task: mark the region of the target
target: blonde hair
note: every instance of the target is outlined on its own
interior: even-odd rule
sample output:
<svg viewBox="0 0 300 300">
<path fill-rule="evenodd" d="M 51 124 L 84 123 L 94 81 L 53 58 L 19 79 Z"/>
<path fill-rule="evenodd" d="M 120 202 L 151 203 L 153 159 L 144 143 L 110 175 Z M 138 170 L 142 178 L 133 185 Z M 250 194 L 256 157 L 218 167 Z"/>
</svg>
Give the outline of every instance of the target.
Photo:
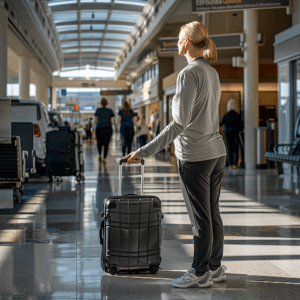
<svg viewBox="0 0 300 300">
<path fill-rule="evenodd" d="M 234 99 L 230 99 L 227 103 L 227 112 L 231 111 L 232 110 L 237 111 L 237 104 L 235 100 Z"/>
<path fill-rule="evenodd" d="M 209 60 L 211 62 L 215 62 L 217 59 L 217 51 L 216 47 L 214 43 L 208 36 L 208 32 L 206 27 L 201 23 L 197 21 L 193 21 L 182 26 L 180 32 L 180 36 L 184 38 L 189 39 L 193 46 L 200 49 L 204 49 L 205 47 L 204 55 L 205 59 Z"/>
</svg>

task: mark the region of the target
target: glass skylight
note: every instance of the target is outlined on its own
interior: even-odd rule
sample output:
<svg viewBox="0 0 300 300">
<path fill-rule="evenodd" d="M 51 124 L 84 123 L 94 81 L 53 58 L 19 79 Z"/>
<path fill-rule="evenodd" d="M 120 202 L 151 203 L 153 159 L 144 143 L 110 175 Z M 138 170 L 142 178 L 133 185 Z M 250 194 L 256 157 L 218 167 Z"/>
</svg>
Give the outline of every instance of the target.
<svg viewBox="0 0 300 300">
<path fill-rule="evenodd" d="M 62 71 L 58 74 L 60 74 L 60 77 L 72 77 L 91 78 L 114 78 L 116 72 L 112 70 L 113 71 L 103 70 L 98 70 L 84 69 L 80 69 L 82 70 L 66 71 Z"/>
<path fill-rule="evenodd" d="M 91 33 L 93 32 L 89 33 L 83 33 L 82 31 L 81 36 L 81 38 L 88 39 L 90 38 L 101 39 L 103 35 L 101 34 L 103 33 Z"/>
<path fill-rule="evenodd" d="M 119 26 L 121 25 L 108 24 L 108 28 L 107 26 L 108 31 L 111 30 L 118 31 L 127 32 L 131 33 L 133 31 L 134 27 L 134 26 L 125 25 Z"/>
<path fill-rule="evenodd" d="M 104 30 L 105 28 L 105 24 L 94 24 L 90 23 L 92 24 L 83 24 L 80 26 L 81 30 L 91 30 L 91 26 L 92 26 L 92 30 Z"/>
<path fill-rule="evenodd" d="M 48 0 L 48 6 L 55 6 L 60 5 L 73 4 L 77 3 L 77 0 L 50 0 L 50 1 Z"/>
<path fill-rule="evenodd" d="M 126 40 L 129 38 L 129 33 L 128 35 L 124 34 L 120 34 L 106 33 L 105 38 L 109 39 L 113 39 Z"/>
<path fill-rule="evenodd" d="M 96 46 L 100 46 L 100 41 L 93 41 L 85 40 L 87 41 L 81 40 L 81 46 L 92 46 L 90 47 Z"/>
<path fill-rule="evenodd" d="M 119 53 L 121 50 L 120 49 L 108 48 L 102 48 L 101 52 L 110 53 Z"/>
<path fill-rule="evenodd" d="M 78 47 L 79 43 L 78 45 L 78 41 L 74 42 L 76 41 L 72 42 L 62 43 L 61 46 L 63 48 Z"/>
<path fill-rule="evenodd" d="M 94 2 L 99 3 L 111 3 L 111 0 L 80 0 L 81 3 L 96 3 Z"/>
<path fill-rule="evenodd" d="M 99 50 L 99 48 L 81 48 L 81 52 L 98 52 Z"/>
<path fill-rule="evenodd" d="M 78 39 L 78 35 L 77 33 L 74 33 L 70 34 L 60 34 L 59 36 L 59 40 L 72 39 Z"/>
<path fill-rule="evenodd" d="M 113 3 L 118 4 L 123 4 L 132 5 L 145 6 L 148 0 L 128 0 L 130 1 L 124 0 L 117 0 Z"/>
<path fill-rule="evenodd" d="M 81 11 L 81 21 L 93 21 L 91 20 L 100 21 L 105 21 L 107 19 L 108 11 L 102 11 L 96 10 L 98 11 L 91 11 L 93 10 L 88 11 L 84 10 L 85 11 Z"/>
<path fill-rule="evenodd" d="M 56 26 L 56 27 L 57 32 L 61 33 L 59 32 L 73 31 L 77 31 L 78 29 L 78 25 L 58 25 L 60 26 Z"/>
<path fill-rule="evenodd" d="M 70 22 L 77 21 L 77 11 L 64 11 L 62 12 L 57 12 L 53 13 L 53 21 L 55 24 L 60 23 Z"/>
<path fill-rule="evenodd" d="M 65 53 L 74 53 L 79 52 L 79 49 L 77 48 L 73 48 L 75 49 L 72 48 L 70 49 L 62 49 L 62 52 Z"/>
<path fill-rule="evenodd" d="M 140 14 L 139 13 L 127 12 L 123 11 L 125 12 L 112 12 L 110 21 L 118 21 L 129 22 L 136 23 L 138 20 L 140 16 Z"/>
<path fill-rule="evenodd" d="M 93 77 L 93 75 L 80 74 L 89 70 L 81 70 L 79 75 L 80 66 L 89 65 L 91 71 L 98 73 L 94 77 L 109 78 L 114 77 L 115 72 L 113 66 L 115 60 L 133 31 L 137 22 L 148 0 L 52 0 L 47 0 L 48 5 L 52 11 L 53 21 L 56 26 L 63 54 L 63 66 L 68 67 L 59 72 L 60 76 L 67 77 Z M 93 68 L 95 65 L 102 66 L 101 70 Z M 103 70 L 104 67 L 112 68 L 109 70 Z M 117 25 L 122 22 L 126 25 Z M 110 74 L 103 74 L 107 71 Z M 83 5 L 78 5 L 79 1 Z"/>
<path fill-rule="evenodd" d="M 124 46 L 124 42 L 117 42 L 105 41 L 104 39 L 103 46 L 112 47 L 122 47 Z"/>
</svg>

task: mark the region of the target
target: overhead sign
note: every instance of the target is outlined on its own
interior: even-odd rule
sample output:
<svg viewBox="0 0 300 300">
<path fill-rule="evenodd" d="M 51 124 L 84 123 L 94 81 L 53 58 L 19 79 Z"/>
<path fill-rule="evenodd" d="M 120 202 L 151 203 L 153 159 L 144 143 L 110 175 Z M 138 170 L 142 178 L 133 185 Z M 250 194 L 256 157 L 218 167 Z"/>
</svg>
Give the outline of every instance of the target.
<svg viewBox="0 0 300 300">
<path fill-rule="evenodd" d="M 77 104 L 79 107 L 79 104 L 74 102 L 66 102 L 65 105 L 65 107 L 75 107 Z"/>
<path fill-rule="evenodd" d="M 219 11 L 217 12 L 223 11 L 251 9 L 277 8 L 284 7 L 288 7 L 290 3 L 290 0 L 192 0 L 192 12 L 206 12 Z"/>
<path fill-rule="evenodd" d="M 123 95 L 127 95 L 132 94 L 132 90 L 130 89 L 126 89 L 128 90 L 101 90 L 100 95 L 102 96 L 106 96 Z"/>
<path fill-rule="evenodd" d="M 230 49 L 241 48 L 243 45 L 243 34 L 222 34 L 224 35 L 219 35 L 209 36 L 210 39 L 215 43 L 217 50 L 224 49 Z M 159 48 L 160 52 L 164 53 L 171 52 L 177 52 L 178 50 L 177 46 L 178 38 L 161 38 L 159 41 Z M 263 45 L 263 36 L 262 34 L 258 34 L 259 39 L 258 40 L 258 45 Z"/>
<path fill-rule="evenodd" d="M 177 44 L 178 40 L 178 38 L 160 38 L 159 41 L 159 51 L 164 52 L 177 52 L 178 50 Z"/>
</svg>

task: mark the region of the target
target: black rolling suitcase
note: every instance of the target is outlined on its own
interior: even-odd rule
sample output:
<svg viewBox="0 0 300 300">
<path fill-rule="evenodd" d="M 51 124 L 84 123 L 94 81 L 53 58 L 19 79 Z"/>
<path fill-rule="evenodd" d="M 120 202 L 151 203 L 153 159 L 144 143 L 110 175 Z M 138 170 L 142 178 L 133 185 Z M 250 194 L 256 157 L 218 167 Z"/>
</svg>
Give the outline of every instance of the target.
<svg viewBox="0 0 300 300">
<path fill-rule="evenodd" d="M 55 130 L 47 132 L 46 137 L 46 173 L 49 182 L 52 182 L 52 176 L 76 176 L 77 182 L 84 181 L 84 166 L 82 144 L 82 136 L 75 130 L 73 130 L 68 127 L 63 126 Z"/>
<path fill-rule="evenodd" d="M 119 167 L 119 196 L 112 196 L 105 199 L 103 205 L 101 228 L 99 232 L 100 240 L 100 244 L 102 244 L 102 250 L 101 265 L 103 270 L 113 275 L 119 272 L 130 272 L 149 271 L 153 274 L 157 273 L 161 260 L 161 254 L 162 232 L 161 221 L 163 217 L 161 209 L 161 202 L 159 198 L 155 196 L 143 195 L 144 165 L 144 160 L 142 160 L 141 195 L 135 195 L 131 194 L 121 196 L 122 174 L 122 163 L 127 160 L 120 160 Z"/>
</svg>

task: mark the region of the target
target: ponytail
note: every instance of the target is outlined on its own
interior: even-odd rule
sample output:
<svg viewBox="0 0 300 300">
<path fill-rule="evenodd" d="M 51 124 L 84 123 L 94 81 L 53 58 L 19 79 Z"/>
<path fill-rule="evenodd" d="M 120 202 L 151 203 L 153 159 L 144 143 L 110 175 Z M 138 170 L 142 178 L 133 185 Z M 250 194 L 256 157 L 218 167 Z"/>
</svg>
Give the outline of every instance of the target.
<svg viewBox="0 0 300 300">
<path fill-rule="evenodd" d="M 204 49 L 204 57 L 211 62 L 215 62 L 217 59 L 217 50 L 215 44 L 208 36 L 207 28 L 201 23 L 197 21 L 193 21 L 182 26 L 181 29 L 180 34 L 181 34 L 186 38 L 190 40 L 193 45 L 197 48 Z"/>
<path fill-rule="evenodd" d="M 209 60 L 211 62 L 215 62 L 217 59 L 217 50 L 214 42 L 209 38 L 205 38 L 206 40 L 205 39 L 206 46 L 206 50 L 204 51 L 204 55 L 205 59 Z"/>
</svg>

